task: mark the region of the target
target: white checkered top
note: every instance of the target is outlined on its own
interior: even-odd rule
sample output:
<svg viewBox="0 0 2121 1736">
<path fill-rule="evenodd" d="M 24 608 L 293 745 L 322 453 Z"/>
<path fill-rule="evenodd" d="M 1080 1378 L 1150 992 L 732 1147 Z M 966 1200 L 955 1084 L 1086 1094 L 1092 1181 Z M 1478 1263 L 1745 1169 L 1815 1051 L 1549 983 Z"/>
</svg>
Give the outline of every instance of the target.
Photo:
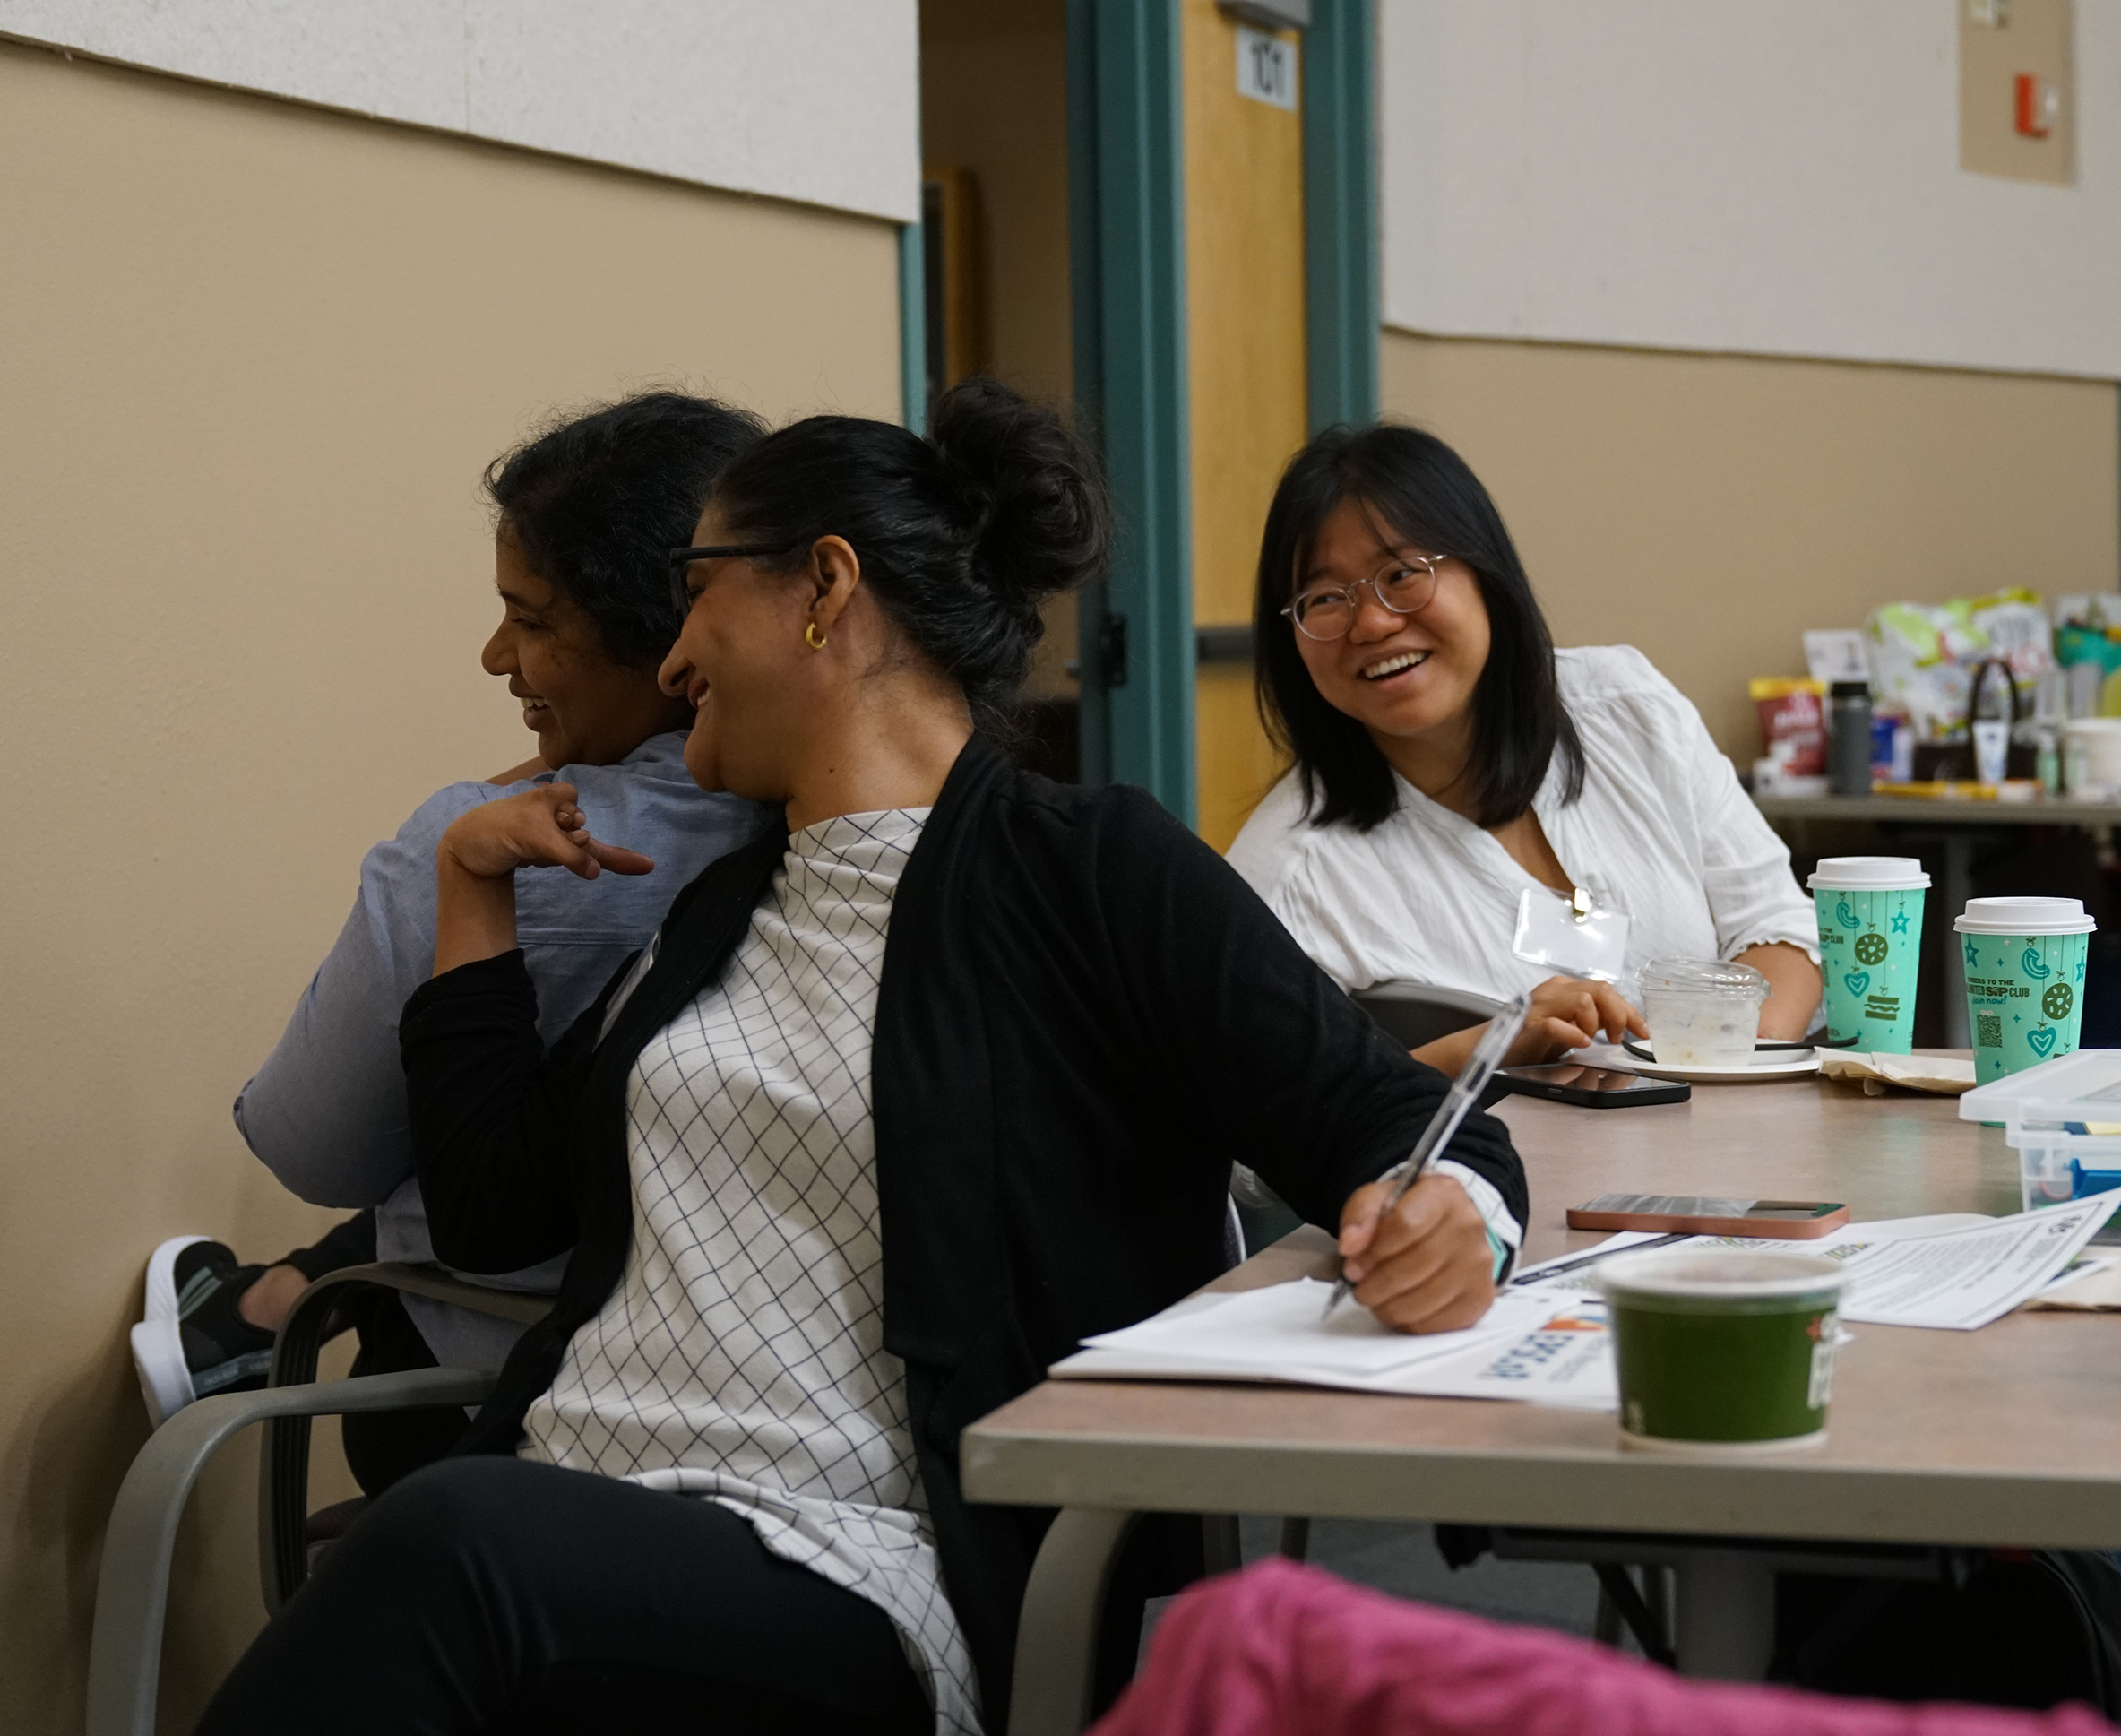
<svg viewBox="0 0 2121 1736">
<path fill-rule="evenodd" d="M 636 1213 L 624 1277 L 598 1315 L 574 1334 L 553 1387 L 529 1410 L 524 1456 L 713 1499 L 746 1517 L 767 1547 L 884 1609 L 930 1689 L 942 1736 L 978 1736 L 977 1689 L 969 1652 L 944 1591 L 918 1474 L 901 1363 L 883 1348 L 881 1250 L 871 1101 L 873 1029 L 892 895 L 929 809 L 839 816 L 798 832 L 726 972 L 642 1049 L 628 1083 L 629 1162 Z"/>
</svg>

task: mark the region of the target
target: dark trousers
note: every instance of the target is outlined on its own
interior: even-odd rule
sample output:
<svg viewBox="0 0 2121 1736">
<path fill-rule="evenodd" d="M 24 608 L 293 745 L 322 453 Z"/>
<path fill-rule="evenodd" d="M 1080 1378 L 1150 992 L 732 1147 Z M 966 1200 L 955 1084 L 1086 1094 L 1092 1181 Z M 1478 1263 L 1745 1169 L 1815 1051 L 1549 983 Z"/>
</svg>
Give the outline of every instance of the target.
<svg viewBox="0 0 2121 1736">
<path fill-rule="evenodd" d="M 376 1216 L 372 1209 L 363 1211 L 335 1226 L 314 1245 L 289 1252 L 278 1263 L 293 1266 L 312 1283 L 327 1274 L 354 1265 L 373 1263 L 377 1257 Z"/>
<path fill-rule="evenodd" d="M 410 1475 L 361 1517 L 223 1682 L 197 1728 L 201 1736 L 406 1732 L 424 1736 L 504 1731 L 514 1736 L 599 1732 L 600 1736 L 807 1735 L 927 1736 L 934 1714 L 890 1621 L 875 1606 L 765 1550 L 746 1521 L 718 1506 L 592 1475 L 496 1456 L 453 1459 Z"/>
</svg>

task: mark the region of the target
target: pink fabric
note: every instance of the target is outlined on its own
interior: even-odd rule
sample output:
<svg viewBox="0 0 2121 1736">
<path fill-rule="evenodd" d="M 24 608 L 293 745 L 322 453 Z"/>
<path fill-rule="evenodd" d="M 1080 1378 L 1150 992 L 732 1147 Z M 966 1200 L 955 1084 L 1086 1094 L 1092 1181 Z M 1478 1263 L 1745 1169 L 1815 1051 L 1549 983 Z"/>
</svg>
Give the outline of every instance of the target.
<svg viewBox="0 0 2121 1736">
<path fill-rule="evenodd" d="M 1768 1688 L 1687 1680 L 1633 1657 L 1545 1629 L 1506 1625 L 1392 1598 L 1345 1583 L 1324 1572 L 1276 1559 L 1190 1589 L 1165 1612 L 1141 1676 L 1091 1736 L 2111 1736 L 2111 1726 L 2079 1705 L 2039 1714 L 1957 1705 L 1906 1706 Z"/>
</svg>

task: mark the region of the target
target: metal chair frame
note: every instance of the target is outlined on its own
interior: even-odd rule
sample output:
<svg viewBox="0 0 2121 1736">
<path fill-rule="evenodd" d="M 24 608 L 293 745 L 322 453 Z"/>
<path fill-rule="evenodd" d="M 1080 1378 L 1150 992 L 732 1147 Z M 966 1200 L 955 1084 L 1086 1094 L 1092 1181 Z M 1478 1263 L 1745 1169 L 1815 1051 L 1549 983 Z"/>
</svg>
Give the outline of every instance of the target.
<svg viewBox="0 0 2121 1736">
<path fill-rule="evenodd" d="M 268 1390 L 314 1383 L 322 1347 L 341 1327 L 335 1317 L 349 1286 L 381 1287 L 425 1297 L 528 1326 L 544 1317 L 553 1303 L 549 1295 L 496 1290 L 459 1280 L 439 1268 L 400 1263 L 379 1263 L 343 1268 L 318 1278 L 297 1300 L 276 1340 Z M 308 1576 L 306 1527 L 311 1412 L 277 1414 L 267 1421 L 260 1471 L 260 1565 L 262 1590 L 268 1611 L 276 1615 Z"/>
<path fill-rule="evenodd" d="M 1477 993 L 1396 979 L 1381 982 L 1354 992 L 1351 997 L 1390 1036 L 1411 1050 L 1443 1037 L 1491 1019 L 1503 1010 L 1503 1002 Z"/>
<path fill-rule="evenodd" d="M 271 1384 L 262 1391 L 214 1395 L 197 1400 L 164 1423 L 143 1446 L 121 1484 L 103 1543 L 89 1659 L 85 1736 L 154 1736 L 170 1571 L 177 1531 L 191 1490 L 212 1455 L 246 1428 L 263 1421 L 269 1431 L 261 1465 L 261 1569 L 266 1602 L 275 1611 L 306 1576 L 306 1512 L 308 1446 L 312 1417 L 483 1403 L 495 1388 L 496 1371 L 430 1369 L 322 1382 L 314 1379 L 319 1349 L 329 1335 L 337 1292 L 357 1283 L 391 1288 L 527 1324 L 546 1313 L 551 1299 L 468 1284 L 435 1267 L 380 1264 L 342 1269 L 315 1282 L 299 1297 L 276 1345 Z"/>
</svg>

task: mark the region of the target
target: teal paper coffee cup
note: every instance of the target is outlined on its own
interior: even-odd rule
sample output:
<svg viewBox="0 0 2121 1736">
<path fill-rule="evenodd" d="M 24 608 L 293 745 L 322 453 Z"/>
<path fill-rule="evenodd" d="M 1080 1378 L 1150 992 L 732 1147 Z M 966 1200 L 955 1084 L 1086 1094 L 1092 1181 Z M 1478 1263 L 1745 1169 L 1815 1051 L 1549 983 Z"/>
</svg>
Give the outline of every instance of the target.
<svg viewBox="0 0 2121 1736">
<path fill-rule="evenodd" d="M 1986 1084 L 2041 1062 L 2074 1052 L 2078 1047 L 2089 938 L 2096 925 L 2076 899 L 2025 896 L 1970 899 L 1954 924 L 1962 957 L 1978 1084 Z"/>
<path fill-rule="evenodd" d="M 1824 1439 L 1839 1334 L 1838 1304 L 1846 1274 L 1838 1262 L 1815 1254 L 1732 1251 L 1635 1253 L 1614 1257 L 1594 1268 L 1608 1307 L 1617 1369 L 1623 1445 L 1653 1449 L 1745 1453 L 1810 1446 Z"/>
<path fill-rule="evenodd" d="M 1888 857 L 1823 858 L 1806 882 L 1815 896 L 1830 1042 L 1860 1050 L 1907 1053 L 1911 1050 L 1924 906 L 1929 877 L 1917 859 Z"/>
</svg>

